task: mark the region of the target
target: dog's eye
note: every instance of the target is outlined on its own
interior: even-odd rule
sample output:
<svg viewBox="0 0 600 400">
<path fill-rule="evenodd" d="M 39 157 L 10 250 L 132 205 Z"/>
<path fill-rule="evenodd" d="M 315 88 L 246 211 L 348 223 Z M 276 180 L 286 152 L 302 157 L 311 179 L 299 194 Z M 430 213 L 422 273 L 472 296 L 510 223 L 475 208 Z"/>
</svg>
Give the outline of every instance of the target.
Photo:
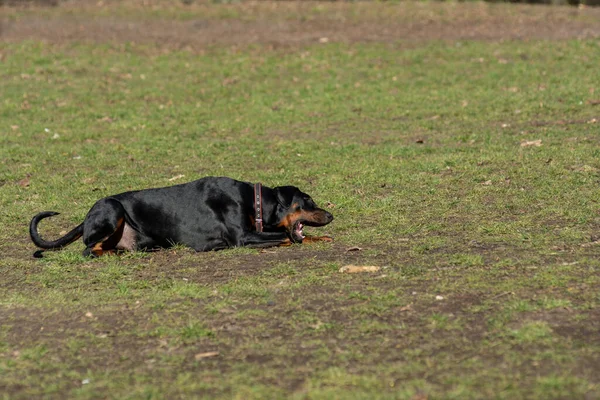
<svg viewBox="0 0 600 400">
<path fill-rule="evenodd" d="M 304 201 L 306 206 L 311 207 L 316 207 L 316 205 L 312 199 L 310 198 L 305 198 Z"/>
</svg>

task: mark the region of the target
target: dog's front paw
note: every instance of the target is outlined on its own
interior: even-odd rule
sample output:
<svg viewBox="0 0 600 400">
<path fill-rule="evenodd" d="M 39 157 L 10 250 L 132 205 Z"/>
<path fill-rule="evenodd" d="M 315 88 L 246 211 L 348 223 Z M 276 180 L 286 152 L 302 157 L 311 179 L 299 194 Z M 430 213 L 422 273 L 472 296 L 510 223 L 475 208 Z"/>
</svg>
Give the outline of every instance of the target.
<svg viewBox="0 0 600 400">
<path fill-rule="evenodd" d="M 333 238 L 329 236 L 306 236 L 303 241 L 305 243 L 326 242 L 333 242 Z"/>
</svg>

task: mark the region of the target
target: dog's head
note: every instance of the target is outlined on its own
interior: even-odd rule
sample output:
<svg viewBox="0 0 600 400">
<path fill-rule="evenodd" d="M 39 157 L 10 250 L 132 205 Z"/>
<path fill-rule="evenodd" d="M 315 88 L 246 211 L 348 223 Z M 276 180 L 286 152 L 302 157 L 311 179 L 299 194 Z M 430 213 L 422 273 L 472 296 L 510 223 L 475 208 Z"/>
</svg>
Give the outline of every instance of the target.
<svg viewBox="0 0 600 400">
<path fill-rule="evenodd" d="M 281 186 L 274 189 L 276 194 L 277 202 L 277 215 L 279 228 L 284 228 L 293 242 L 301 243 L 305 236 L 302 230 L 304 225 L 317 227 L 329 224 L 334 218 L 332 214 L 318 207 L 309 195 L 304 193 L 294 186 Z"/>
</svg>

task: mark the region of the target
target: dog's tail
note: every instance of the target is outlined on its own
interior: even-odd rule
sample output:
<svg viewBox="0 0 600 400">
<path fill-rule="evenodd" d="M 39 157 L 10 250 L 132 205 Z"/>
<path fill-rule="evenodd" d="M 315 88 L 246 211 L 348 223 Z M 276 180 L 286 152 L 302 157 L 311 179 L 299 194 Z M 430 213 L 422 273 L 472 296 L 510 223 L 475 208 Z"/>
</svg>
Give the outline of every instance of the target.
<svg viewBox="0 0 600 400">
<path fill-rule="evenodd" d="M 34 216 L 30 222 L 29 231 L 31 239 L 36 246 L 46 250 L 53 250 L 60 249 L 70 244 L 80 238 L 83 234 L 83 223 L 79 225 L 62 237 L 53 241 L 47 241 L 41 238 L 37 229 L 38 223 L 43 219 L 60 214 L 59 213 L 50 211 L 45 211 Z M 34 257 L 38 258 L 42 257 L 43 250 L 39 250 L 34 253 Z"/>
</svg>

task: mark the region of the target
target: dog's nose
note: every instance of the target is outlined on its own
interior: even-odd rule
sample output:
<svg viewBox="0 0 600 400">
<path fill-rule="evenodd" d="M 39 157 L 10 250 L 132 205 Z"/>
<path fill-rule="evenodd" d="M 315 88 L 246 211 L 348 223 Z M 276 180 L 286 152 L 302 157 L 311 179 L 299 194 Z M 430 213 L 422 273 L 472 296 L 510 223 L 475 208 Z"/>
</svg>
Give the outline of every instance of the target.
<svg viewBox="0 0 600 400">
<path fill-rule="evenodd" d="M 326 213 L 326 218 L 328 222 L 328 223 L 332 221 L 334 218 L 334 217 L 331 213 L 327 212 Z"/>
</svg>

